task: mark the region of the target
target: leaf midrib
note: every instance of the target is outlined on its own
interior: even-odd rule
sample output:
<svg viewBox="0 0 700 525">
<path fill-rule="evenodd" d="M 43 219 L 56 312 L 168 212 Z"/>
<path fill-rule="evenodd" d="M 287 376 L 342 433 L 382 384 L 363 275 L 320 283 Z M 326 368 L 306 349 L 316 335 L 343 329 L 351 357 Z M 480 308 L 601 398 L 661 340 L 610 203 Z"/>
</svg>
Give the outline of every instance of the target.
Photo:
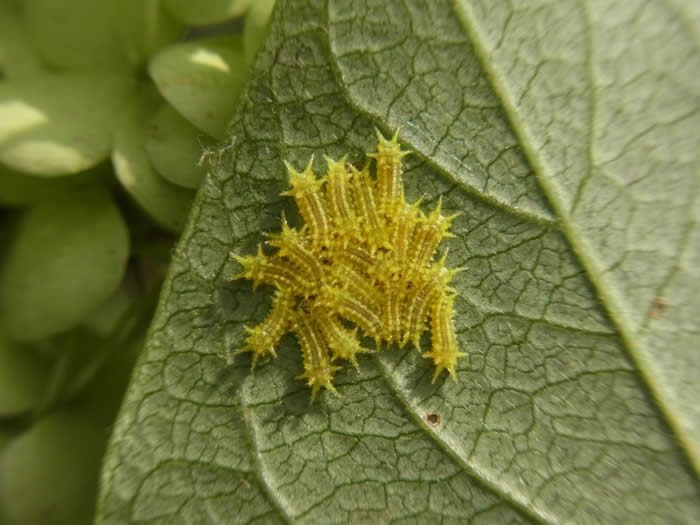
<svg viewBox="0 0 700 525">
<path fill-rule="evenodd" d="M 511 207 L 506 203 L 496 198 L 480 192 L 465 182 L 461 181 L 446 169 L 417 147 L 409 151 L 411 155 L 421 160 L 424 164 L 465 193 L 490 206 L 502 212 L 535 225 L 546 227 L 556 230 L 562 229 L 556 217 L 549 219 L 543 214 L 540 215 Z M 377 129 L 382 128 L 383 135 L 392 135 L 397 130 L 389 129 L 381 116 L 373 113 L 358 105 L 348 91 L 343 79 L 343 75 L 330 43 L 330 35 L 327 29 L 321 36 L 328 61 L 331 66 L 334 78 L 339 89 L 342 93 L 344 102 L 357 113 L 376 125 Z M 324 25 L 326 29 L 330 27 L 329 9 L 328 0 L 324 0 Z M 401 142 L 411 144 L 402 135 Z"/>
<path fill-rule="evenodd" d="M 484 41 L 468 8 L 456 0 L 451 0 L 456 15 L 464 30 L 474 47 L 475 52 L 494 91 L 502 102 L 505 114 L 531 167 L 548 201 L 559 221 L 560 230 L 568 242 L 596 291 L 597 295 L 616 329 L 630 357 L 633 361 L 643 381 L 650 391 L 659 411 L 664 417 L 680 443 L 683 452 L 696 474 L 700 472 L 700 447 L 682 424 L 683 419 L 673 405 L 671 395 L 655 382 L 652 372 L 653 367 L 645 355 L 641 341 L 637 340 L 633 323 L 626 311 L 623 300 L 606 277 L 602 267 L 591 254 L 596 253 L 591 245 L 577 229 L 571 215 L 567 213 L 565 203 L 553 183 L 552 171 L 540 158 L 532 136 L 518 118 L 517 106 L 509 95 L 502 82 L 499 73 L 491 66 Z M 591 61 L 592 49 L 587 52 L 587 62 Z"/>
</svg>

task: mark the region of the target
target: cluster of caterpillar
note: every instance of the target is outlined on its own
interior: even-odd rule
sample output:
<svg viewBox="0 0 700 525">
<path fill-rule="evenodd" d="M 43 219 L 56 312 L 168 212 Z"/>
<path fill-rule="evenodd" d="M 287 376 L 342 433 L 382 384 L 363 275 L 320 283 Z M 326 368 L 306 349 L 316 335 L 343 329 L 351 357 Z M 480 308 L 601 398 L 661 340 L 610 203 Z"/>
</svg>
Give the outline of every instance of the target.
<svg viewBox="0 0 700 525">
<path fill-rule="evenodd" d="M 325 176 L 318 180 L 312 171 L 313 157 L 301 173 L 286 163 L 292 189 L 282 194 L 293 197 L 305 224 L 299 229 L 291 227 L 283 215 L 281 233 L 269 236 L 267 243 L 278 251 L 268 256 L 259 244 L 257 255 L 243 256 L 232 254 L 244 270 L 233 278 L 251 279 L 256 287 L 263 283 L 276 288 L 271 310 L 263 322 L 247 331 L 246 346 L 239 352 L 251 352 L 253 366 L 263 357 L 276 355 L 276 347 L 284 334 L 291 331 L 296 335 L 303 353 L 304 372 L 301 376 L 312 389 L 312 400 L 322 387 L 337 393 L 332 383 L 340 359 L 349 361 L 358 368 L 357 355 L 372 351 L 361 344 L 361 335 L 374 339 L 378 351 L 382 342 L 402 346 L 411 341 L 418 349 L 421 336 L 429 327 L 432 334 L 432 349 L 423 356 L 432 359 L 436 367 L 432 382 L 446 369 L 454 379 L 456 359 L 464 354 L 458 351 L 453 316 L 454 290 L 448 285 L 459 268 L 449 269 L 445 266 L 446 252 L 439 260 L 434 260 L 440 241 L 450 236 L 449 227 L 455 216 L 442 217 L 440 203 L 427 215 L 420 210 L 420 201 L 408 205 L 404 196 L 402 158 L 409 152 L 400 150 L 396 133 L 390 141 L 377 132 L 377 152 L 367 155 L 376 160 L 376 180 L 371 177 L 368 165 L 359 170 L 342 158 L 336 161 L 326 157 L 328 168 Z"/>
</svg>

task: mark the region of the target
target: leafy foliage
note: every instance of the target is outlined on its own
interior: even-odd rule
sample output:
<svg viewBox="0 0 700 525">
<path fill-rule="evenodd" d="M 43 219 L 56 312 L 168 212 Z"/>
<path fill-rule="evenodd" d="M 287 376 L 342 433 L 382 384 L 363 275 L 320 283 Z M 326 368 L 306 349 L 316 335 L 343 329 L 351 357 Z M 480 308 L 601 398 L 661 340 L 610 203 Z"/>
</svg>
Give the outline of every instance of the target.
<svg viewBox="0 0 700 525">
<path fill-rule="evenodd" d="M 700 516 L 696 471 L 698 442 L 697 380 L 698 246 L 696 207 L 699 159 L 692 138 L 697 130 L 698 12 L 661 5 L 623 3 L 611 10 L 599 3 L 556 2 L 530 9 L 483 2 L 365 2 L 311 0 L 281 3 L 240 108 L 228 128 L 228 140 L 202 189 L 171 265 L 160 307 L 116 426 L 104 467 L 98 523 L 229 522 L 251 523 L 524 522 L 697 522 Z M 457 367 L 458 382 L 430 382 L 433 366 L 408 348 L 359 359 L 361 371 L 342 369 L 334 382 L 342 398 L 324 394 L 311 406 L 308 390 L 293 378 L 303 370 L 296 342 L 283 339 L 277 358 L 250 372 L 250 360 L 221 358 L 244 345 L 244 324 L 259 321 L 270 306 L 244 284 L 227 280 L 239 270 L 228 252 L 251 253 L 261 232 L 277 231 L 281 212 L 293 212 L 278 194 L 287 188 L 283 160 L 299 167 L 313 153 L 359 160 L 372 145 L 375 125 L 386 133 L 400 128 L 401 143 L 415 152 L 405 172 L 408 201 L 424 196 L 428 204 L 442 197 L 445 213 L 463 212 L 454 222 L 447 265 L 468 268 L 455 277 L 458 343 L 470 353 Z"/>
<path fill-rule="evenodd" d="M 137 0 L 93 1 L 0 0 L 0 207 L 0 328 L 0 522 L 11 524 L 79 524 L 92 522 L 99 469 L 107 438 L 150 321 L 174 239 L 184 225 L 196 189 L 204 177 L 206 157 L 201 148 L 210 148 L 216 139 L 194 125 L 202 122 L 223 129 L 249 71 L 244 55 L 255 55 L 255 49 L 242 49 L 242 40 L 257 46 L 261 36 L 205 37 L 210 27 L 196 28 L 201 35 L 194 45 L 195 31 L 184 25 L 192 20 L 180 15 L 184 4 Z M 243 24 L 229 18 L 243 14 L 248 2 L 209 2 L 205 13 L 208 21 L 224 24 L 224 32 L 239 31 Z M 193 79 L 177 75 L 192 69 L 191 57 L 199 60 L 195 74 L 216 80 L 188 89 Z M 147 69 L 160 73 L 166 61 L 167 89 L 158 90 Z M 253 31 L 263 32 L 265 26 L 258 13 Z M 182 48 L 196 49 L 195 57 L 182 55 Z M 165 101 L 174 92 L 175 108 Z"/>
<path fill-rule="evenodd" d="M 34 341 L 66 331 L 78 324 L 117 290 L 124 272 L 129 251 L 127 227 L 119 211 L 107 193 L 98 189 L 77 192 L 70 197 L 35 206 L 23 215 L 16 226 L 15 239 L 5 259 L 3 272 L 0 278 L 0 308 L 3 312 L 3 322 L 7 336 L 18 341 Z"/>
<path fill-rule="evenodd" d="M 0 0 L 0 379 L 0 522 L 85 524 L 91 521 L 99 466 L 109 431 L 96 523 L 355 523 L 698 522 L 700 446 L 699 362 L 700 260 L 697 203 L 700 159 L 697 147 L 700 12 L 692 2 L 559 2 L 510 4 L 480 0 L 395 1 L 307 0 L 280 2 L 261 53 L 273 0 L 102 0 Z M 288 189 L 283 160 L 300 167 L 313 153 L 358 163 L 373 145 L 375 127 L 387 134 L 399 130 L 400 145 L 413 151 L 405 172 L 407 198 L 432 209 L 441 197 L 445 215 L 462 212 L 453 224 L 447 266 L 468 268 L 453 279 L 459 348 L 469 353 L 456 366 L 457 382 L 430 382 L 434 366 L 409 347 L 358 358 L 360 370 L 342 369 L 334 379 L 341 398 L 322 393 L 312 406 L 308 389 L 293 378 L 303 370 L 295 340 L 283 338 L 278 357 L 251 371 L 249 358 L 230 354 L 245 345 L 245 327 L 264 319 L 271 295 L 253 294 L 248 283 L 228 281 L 241 269 L 228 253 L 252 253 L 261 233 L 278 232 L 281 212 L 295 222 L 294 207 L 278 194 Z M 157 313 L 116 425 L 114 419 L 155 309 L 165 265 L 173 257 Z M 230 19 L 250 7 L 244 23 Z M 187 221 L 195 189 L 205 180 Z"/>
</svg>

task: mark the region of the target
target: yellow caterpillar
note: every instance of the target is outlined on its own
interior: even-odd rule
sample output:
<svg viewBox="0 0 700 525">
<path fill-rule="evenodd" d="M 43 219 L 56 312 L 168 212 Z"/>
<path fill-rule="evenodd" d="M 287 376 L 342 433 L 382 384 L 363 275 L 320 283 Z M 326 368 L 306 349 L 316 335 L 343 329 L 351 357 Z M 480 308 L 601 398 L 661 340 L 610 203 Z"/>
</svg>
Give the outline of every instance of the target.
<svg viewBox="0 0 700 525">
<path fill-rule="evenodd" d="M 400 149 L 396 133 L 390 141 L 378 133 L 377 152 L 367 156 L 376 160 L 376 180 L 372 179 L 368 166 L 359 171 L 342 159 L 336 161 L 326 158 L 328 168 L 325 176 L 317 180 L 312 168 L 313 157 L 304 170 L 299 173 L 287 162 L 291 189 L 283 194 L 293 197 L 305 223 L 302 229 L 291 228 L 283 216 L 281 233 L 270 236 L 267 244 L 278 251 L 266 256 L 259 245 L 257 255 L 243 257 L 232 254 L 244 269 L 233 279 L 244 278 L 275 287 L 277 291 L 271 313 L 261 324 L 251 329 L 241 352 L 251 352 L 253 366 L 263 357 L 275 355 L 275 347 L 284 333 L 294 332 L 301 346 L 305 372 L 301 375 L 312 389 L 312 399 L 323 387 L 336 393 L 332 380 L 341 360 L 349 361 L 357 368 L 356 354 L 372 351 L 362 346 L 359 335 L 374 339 L 378 351 L 383 343 L 403 346 L 410 341 L 417 347 L 422 334 L 430 327 L 432 334 L 432 349 L 423 355 L 432 359 L 436 367 L 433 382 L 444 369 L 454 378 L 457 359 L 464 354 L 458 351 L 454 322 L 454 291 L 448 284 L 459 268 L 448 269 L 445 265 L 446 255 L 434 261 L 439 242 L 450 235 L 449 229 L 455 215 L 446 217 L 441 214 L 441 203 L 426 216 L 420 209 L 420 202 L 407 204 L 404 196 L 402 158 L 409 153 Z"/>
</svg>

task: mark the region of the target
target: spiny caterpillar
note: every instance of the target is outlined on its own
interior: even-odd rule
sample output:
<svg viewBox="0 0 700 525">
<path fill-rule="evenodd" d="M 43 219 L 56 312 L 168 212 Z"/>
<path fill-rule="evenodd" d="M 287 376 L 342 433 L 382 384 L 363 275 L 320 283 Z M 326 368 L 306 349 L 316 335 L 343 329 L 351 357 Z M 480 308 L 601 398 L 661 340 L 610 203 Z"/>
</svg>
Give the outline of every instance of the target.
<svg viewBox="0 0 700 525">
<path fill-rule="evenodd" d="M 367 155 L 376 160 L 376 180 L 372 179 L 367 164 L 360 171 L 343 158 L 336 161 L 326 157 L 328 168 L 325 177 L 317 179 L 312 170 L 313 156 L 302 173 L 286 163 L 292 189 L 282 194 L 293 197 L 305 223 L 301 229 L 291 227 L 283 215 L 281 233 L 269 236 L 268 245 L 278 249 L 273 255 L 265 255 L 260 244 L 256 255 L 242 256 L 231 254 L 244 268 L 234 279 L 251 279 L 256 287 L 263 283 L 276 288 L 271 310 L 264 321 L 252 329 L 247 327 L 246 346 L 238 352 L 251 352 L 253 367 L 263 357 L 276 355 L 276 347 L 284 333 L 295 333 L 301 347 L 305 372 L 301 376 L 312 389 L 312 400 L 322 386 L 338 394 L 332 383 L 339 359 L 349 361 L 358 369 L 357 355 L 372 351 L 362 345 L 360 336 L 373 338 L 379 350 L 382 342 L 402 346 L 411 341 L 418 349 L 421 336 L 429 326 L 432 333 L 432 350 L 423 355 L 435 363 L 434 381 L 444 369 L 454 378 L 457 358 L 465 354 L 458 351 L 453 318 L 454 290 L 448 284 L 460 268 L 448 269 L 445 265 L 446 254 L 434 261 L 439 242 L 451 235 L 448 230 L 455 216 L 443 217 L 440 204 L 426 216 L 420 209 L 420 201 L 409 205 L 404 196 L 402 158 L 410 152 L 400 150 L 396 133 L 390 141 L 377 132 L 377 152 Z"/>
</svg>

